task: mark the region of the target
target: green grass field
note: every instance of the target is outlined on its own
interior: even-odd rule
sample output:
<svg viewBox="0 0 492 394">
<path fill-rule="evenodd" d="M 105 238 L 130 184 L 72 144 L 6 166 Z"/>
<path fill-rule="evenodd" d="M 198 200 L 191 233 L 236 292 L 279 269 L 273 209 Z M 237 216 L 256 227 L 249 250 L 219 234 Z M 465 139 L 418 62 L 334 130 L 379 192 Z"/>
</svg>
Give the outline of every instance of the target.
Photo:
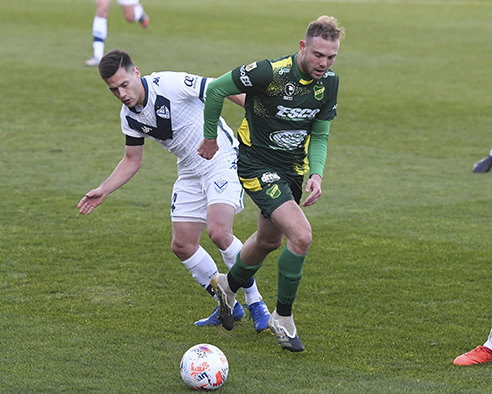
<svg viewBox="0 0 492 394">
<path fill-rule="evenodd" d="M 492 269 L 492 174 L 472 174 L 472 164 L 486 155 L 492 146 L 492 1 L 344 0 L 333 1 L 255 0 L 142 0 L 152 20 L 148 30 L 126 22 L 116 2 L 111 5 L 106 50 L 118 47 L 128 50 L 143 74 L 165 69 L 217 77 L 240 64 L 295 53 L 308 23 L 322 14 L 335 15 L 348 32 L 333 68 L 341 77 L 338 117 L 332 125 L 321 200 L 305 211 L 312 224 L 314 236 L 294 310 L 298 330 L 307 348 L 303 354 L 284 352 L 270 333 L 256 334 L 251 321 L 246 319 L 229 332 L 219 327 L 197 328 L 192 322 L 209 314 L 216 305 L 171 252 L 170 193 L 176 175 L 175 158 L 154 143 L 147 144 L 143 167 L 133 180 L 112 195 L 90 216 L 80 216 L 76 206 L 84 194 L 105 179 L 123 156 L 124 140 L 119 127 L 119 105 L 95 70 L 83 65 L 92 52 L 91 26 L 96 6 L 89 0 L 20 0 L 2 3 L 0 10 L 0 82 L 2 101 L 0 112 L 0 393 L 189 393 L 178 372 L 182 354 L 196 343 L 211 343 L 221 348 L 230 360 L 230 374 L 220 393 L 492 393 L 492 365 L 457 367 L 451 363 L 456 356 L 484 343 L 491 327 Z M 276 256 L 273 252 L 257 275 L 258 286 L 271 310 L 276 298 Z M 254 204 L 247 198 L 245 211 L 237 216 L 234 233 L 244 241 L 256 228 Z M 223 114 L 232 128 L 238 127 L 243 111 L 228 103 Z M 202 243 L 225 271 L 218 252 L 204 234 Z"/>
</svg>

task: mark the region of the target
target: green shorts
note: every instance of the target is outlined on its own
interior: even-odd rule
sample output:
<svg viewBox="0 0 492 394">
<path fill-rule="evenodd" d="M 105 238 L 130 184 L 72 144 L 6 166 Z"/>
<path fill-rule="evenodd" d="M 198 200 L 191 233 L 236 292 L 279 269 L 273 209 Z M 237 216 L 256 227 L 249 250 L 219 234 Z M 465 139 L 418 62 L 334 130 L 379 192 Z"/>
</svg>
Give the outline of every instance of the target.
<svg viewBox="0 0 492 394">
<path fill-rule="evenodd" d="M 273 170 L 262 170 L 252 174 L 253 178 L 244 178 L 240 176 L 241 182 L 246 192 L 258 207 L 265 218 L 269 218 L 273 211 L 286 202 L 292 200 L 299 204 L 301 199 L 302 193 L 303 175 L 291 175 L 281 174 Z"/>
</svg>

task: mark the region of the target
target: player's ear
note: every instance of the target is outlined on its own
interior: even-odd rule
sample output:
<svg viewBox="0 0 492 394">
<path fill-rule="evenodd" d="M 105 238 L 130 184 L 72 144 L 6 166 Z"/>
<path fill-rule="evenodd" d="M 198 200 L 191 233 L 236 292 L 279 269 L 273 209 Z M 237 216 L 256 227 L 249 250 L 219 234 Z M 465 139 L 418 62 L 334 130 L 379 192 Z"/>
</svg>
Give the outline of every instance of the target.
<svg viewBox="0 0 492 394">
<path fill-rule="evenodd" d="M 133 70 L 135 75 L 138 77 L 141 77 L 141 74 L 139 68 L 136 66 L 134 66 Z"/>
<path fill-rule="evenodd" d="M 307 46 L 307 44 L 305 40 L 300 40 L 299 47 L 300 52 L 303 54 L 304 54 L 306 46 Z"/>
</svg>

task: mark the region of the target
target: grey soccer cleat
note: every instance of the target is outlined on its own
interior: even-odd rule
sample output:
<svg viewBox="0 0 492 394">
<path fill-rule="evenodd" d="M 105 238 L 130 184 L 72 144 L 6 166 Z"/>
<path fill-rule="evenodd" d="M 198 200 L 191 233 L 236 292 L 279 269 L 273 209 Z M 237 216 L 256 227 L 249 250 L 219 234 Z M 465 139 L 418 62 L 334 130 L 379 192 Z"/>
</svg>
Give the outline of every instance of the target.
<svg viewBox="0 0 492 394">
<path fill-rule="evenodd" d="M 211 278 L 210 284 L 217 297 L 219 304 L 219 317 L 218 317 L 221 322 L 223 327 L 228 330 L 232 330 L 234 325 L 233 308 L 236 302 L 235 297 L 235 293 L 233 293 L 229 286 L 226 274 L 222 274 L 218 273 Z"/>
<path fill-rule="evenodd" d="M 286 349 L 292 352 L 300 352 L 306 350 L 302 342 L 297 334 L 297 331 L 294 323 L 293 316 L 279 316 L 276 310 L 272 313 L 268 323 L 268 325 L 273 334 L 276 336 L 280 346 L 284 349 Z"/>
<path fill-rule="evenodd" d="M 475 163 L 473 167 L 473 172 L 476 173 L 482 173 L 489 172 L 492 167 L 492 155 L 491 157 L 490 155 Z"/>
</svg>

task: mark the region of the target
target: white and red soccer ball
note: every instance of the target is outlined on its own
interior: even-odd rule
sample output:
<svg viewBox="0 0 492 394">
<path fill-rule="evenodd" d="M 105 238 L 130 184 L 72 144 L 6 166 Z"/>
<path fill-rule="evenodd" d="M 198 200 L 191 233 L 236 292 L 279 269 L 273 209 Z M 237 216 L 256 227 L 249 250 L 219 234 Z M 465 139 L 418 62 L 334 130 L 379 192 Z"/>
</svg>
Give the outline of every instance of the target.
<svg viewBox="0 0 492 394">
<path fill-rule="evenodd" d="M 191 388 L 196 390 L 209 391 L 214 390 L 222 386 L 228 376 L 229 368 L 228 360 L 222 351 L 215 346 L 208 344 L 199 344 L 188 349 L 182 358 L 180 365 L 181 376 L 184 382 Z"/>
</svg>

